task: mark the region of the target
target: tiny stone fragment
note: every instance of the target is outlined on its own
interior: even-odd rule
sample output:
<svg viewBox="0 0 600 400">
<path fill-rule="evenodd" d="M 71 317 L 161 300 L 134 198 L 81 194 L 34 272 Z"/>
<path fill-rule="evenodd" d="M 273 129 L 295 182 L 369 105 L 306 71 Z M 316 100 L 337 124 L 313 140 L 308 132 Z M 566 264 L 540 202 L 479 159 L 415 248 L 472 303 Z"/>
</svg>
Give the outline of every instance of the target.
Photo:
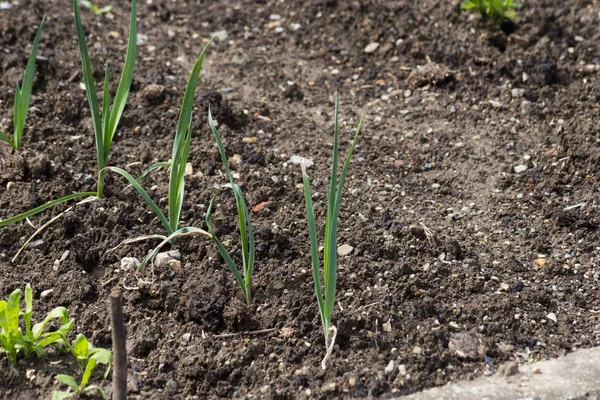
<svg viewBox="0 0 600 400">
<path fill-rule="evenodd" d="M 30 249 L 34 249 L 38 250 L 43 248 L 45 244 L 45 243 L 42 239 L 38 239 L 29 243 L 26 247 Z"/>
<path fill-rule="evenodd" d="M 514 167 L 514 172 L 516 173 L 520 173 L 524 172 L 529 168 L 525 165 L 518 165 Z"/>
<path fill-rule="evenodd" d="M 155 265 L 159 268 L 168 267 L 169 265 L 169 261 L 173 260 L 177 260 L 181 258 L 180 252 L 177 250 L 173 250 L 166 252 L 158 253 L 155 258 Z"/>
<path fill-rule="evenodd" d="M 483 336 L 481 334 L 474 332 L 459 332 L 461 333 L 451 334 L 449 341 L 448 348 L 451 354 L 461 359 L 474 360 L 483 360 L 485 356 L 486 350 L 483 340 Z"/>
<path fill-rule="evenodd" d="M 353 247 L 347 244 L 345 244 L 343 245 L 338 247 L 337 252 L 339 256 L 344 256 L 348 255 L 352 253 L 354 249 Z"/>
<path fill-rule="evenodd" d="M 555 313 L 548 313 L 546 317 L 548 319 L 556 323 L 557 323 L 557 317 Z"/>
<path fill-rule="evenodd" d="M 378 42 L 374 42 L 367 45 L 364 50 L 365 53 L 373 53 L 379 47 L 379 43 Z"/>
<path fill-rule="evenodd" d="M 290 158 L 289 162 L 300 165 L 303 164 L 308 168 L 312 166 L 315 163 L 310 159 L 295 155 Z"/>
</svg>

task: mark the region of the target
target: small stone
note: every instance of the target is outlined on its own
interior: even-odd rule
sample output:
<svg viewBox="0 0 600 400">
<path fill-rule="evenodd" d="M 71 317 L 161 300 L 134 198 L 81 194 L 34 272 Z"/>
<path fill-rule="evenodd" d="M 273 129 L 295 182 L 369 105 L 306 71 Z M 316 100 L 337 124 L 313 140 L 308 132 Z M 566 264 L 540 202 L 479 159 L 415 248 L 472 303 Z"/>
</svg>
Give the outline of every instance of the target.
<svg viewBox="0 0 600 400">
<path fill-rule="evenodd" d="M 173 250 L 166 252 L 158 253 L 155 258 L 155 263 L 156 267 L 161 268 L 163 268 L 169 266 L 169 261 L 175 259 L 177 260 L 181 258 L 181 253 L 177 250 Z"/>
<path fill-rule="evenodd" d="M 415 346 L 412 351 L 413 354 L 422 354 L 422 350 L 420 346 Z"/>
<path fill-rule="evenodd" d="M 242 160 L 240 155 L 239 154 L 235 154 L 229 158 L 229 163 L 232 164 L 237 165 L 241 164 Z"/>
<path fill-rule="evenodd" d="M 452 328 L 457 330 L 460 329 L 459 324 L 453 321 L 449 323 L 449 326 Z"/>
<path fill-rule="evenodd" d="M 258 138 L 256 137 L 245 137 L 242 139 L 243 143 L 250 144 L 256 144 L 258 142 Z"/>
<path fill-rule="evenodd" d="M 535 260 L 535 262 L 539 267 L 543 267 L 545 265 L 546 261 L 546 259 L 544 258 L 539 258 Z"/>
<path fill-rule="evenodd" d="M 407 374 L 407 370 L 405 365 L 404 364 L 400 364 L 399 366 L 398 364 L 398 373 L 403 376 L 405 376 Z"/>
<path fill-rule="evenodd" d="M 525 90 L 524 89 L 520 89 L 516 88 L 514 89 L 512 89 L 511 92 L 512 97 L 522 97 L 524 94 Z"/>
<path fill-rule="evenodd" d="M 344 256 L 348 255 L 352 253 L 354 249 L 355 248 L 348 244 L 344 244 L 344 245 L 338 247 L 337 252 L 339 256 Z"/>
<path fill-rule="evenodd" d="M 176 393 L 178 391 L 179 387 L 179 386 L 175 380 L 171 379 L 169 380 L 168 380 L 165 386 L 165 388 L 168 392 L 172 393 Z"/>
<path fill-rule="evenodd" d="M 227 40 L 229 36 L 227 31 L 225 30 L 218 30 L 220 31 L 213 32 L 212 35 L 214 38 L 221 42 L 225 41 Z"/>
<path fill-rule="evenodd" d="M 556 323 L 557 323 L 557 317 L 555 313 L 548 313 L 546 317 L 548 319 Z"/>
<path fill-rule="evenodd" d="M 131 257 L 126 257 L 121 260 L 120 268 L 125 271 L 136 269 L 140 266 L 140 262 L 137 258 Z"/>
<path fill-rule="evenodd" d="M 518 165 L 514 167 L 514 172 L 517 173 L 525 172 L 528 168 L 526 165 Z"/>
<path fill-rule="evenodd" d="M 356 378 L 352 377 L 350 377 L 348 382 L 350 386 L 356 386 L 357 383 Z"/>
<path fill-rule="evenodd" d="M 186 333 L 182 335 L 182 341 L 185 343 L 189 342 L 191 339 L 191 333 Z"/>
<path fill-rule="evenodd" d="M 297 155 L 290 157 L 289 162 L 299 165 L 303 164 L 308 168 L 312 166 L 314 164 L 313 160 L 299 156 L 295 156 Z"/>
<path fill-rule="evenodd" d="M 385 371 L 386 375 L 390 375 L 394 370 L 395 368 L 395 364 L 394 360 L 390 360 L 388 364 L 385 368 L 384 373 Z"/>
<path fill-rule="evenodd" d="M 7 10 L 12 8 L 12 4 L 9 2 L 0 2 L 0 10 Z"/>
<path fill-rule="evenodd" d="M 168 261 L 168 265 L 176 272 L 180 272 L 182 270 L 181 266 L 181 262 L 178 260 L 173 259 Z"/>
<path fill-rule="evenodd" d="M 30 249 L 34 249 L 38 250 L 43 248 L 45 244 L 45 243 L 42 239 L 38 239 L 29 243 L 26 247 Z"/>
<path fill-rule="evenodd" d="M 327 384 L 323 385 L 322 390 L 325 392 L 334 392 L 336 389 L 336 383 L 334 382 L 330 382 L 332 383 L 325 383 Z"/>
<path fill-rule="evenodd" d="M 510 289 L 510 285 L 509 285 L 505 283 L 501 283 L 500 285 L 500 289 L 506 291 L 508 291 Z"/>
<path fill-rule="evenodd" d="M 148 35 L 137 33 L 137 45 L 143 45 L 148 42 L 149 38 Z"/>
<path fill-rule="evenodd" d="M 383 323 L 382 327 L 383 327 L 384 332 L 388 333 L 392 333 L 392 328 L 391 321 L 388 320 L 387 322 Z"/>
<path fill-rule="evenodd" d="M 50 297 L 54 290 L 55 289 L 47 289 L 49 290 L 42 291 L 40 295 L 41 298 L 45 298 Z"/>
<path fill-rule="evenodd" d="M 33 369 L 31 369 L 26 371 L 26 378 L 31 381 L 33 381 L 34 380 L 36 376 L 35 375 L 35 370 Z"/>
<path fill-rule="evenodd" d="M 379 48 L 379 44 L 378 42 L 374 42 L 369 44 L 364 48 L 364 52 L 367 53 L 372 53 L 377 50 L 378 46 Z"/>
<path fill-rule="evenodd" d="M 474 332 L 459 332 L 461 333 L 451 334 L 449 341 L 448 348 L 451 354 L 461 359 L 474 360 L 472 361 L 482 360 L 485 358 L 486 350 L 483 341 L 483 337 L 481 334 Z"/>
<path fill-rule="evenodd" d="M 192 164 L 188 162 L 185 166 L 185 174 L 186 176 L 190 176 L 193 175 L 194 171 Z"/>
</svg>

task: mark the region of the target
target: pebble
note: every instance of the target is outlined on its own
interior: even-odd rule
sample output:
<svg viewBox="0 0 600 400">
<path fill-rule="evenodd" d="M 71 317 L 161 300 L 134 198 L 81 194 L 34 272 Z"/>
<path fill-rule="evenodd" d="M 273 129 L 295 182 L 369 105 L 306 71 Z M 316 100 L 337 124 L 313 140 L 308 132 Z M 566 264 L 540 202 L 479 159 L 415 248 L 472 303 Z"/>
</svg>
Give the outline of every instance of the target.
<svg viewBox="0 0 600 400">
<path fill-rule="evenodd" d="M 514 88 L 516 89 L 512 89 L 511 92 L 512 97 L 522 97 L 525 91 L 526 90 L 522 89 Z"/>
<path fill-rule="evenodd" d="M 413 354 L 421 354 L 422 352 L 422 351 L 421 347 L 417 346 L 415 346 L 412 351 Z"/>
<path fill-rule="evenodd" d="M 140 262 L 137 258 L 131 257 L 126 257 L 121 260 L 120 268 L 125 271 L 130 271 L 128 270 L 136 269 L 140 266 Z"/>
<path fill-rule="evenodd" d="M 170 261 L 174 259 L 180 259 L 181 257 L 179 250 L 173 250 L 166 252 L 158 253 L 155 258 L 155 265 L 159 268 L 165 267 L 169 266 L 169 261 Z"/>
<path fill-rule="evenodd" d="M 459 332 L 461 333 L 452 334 L 449 339 L 448 348 L 451 354 L 461 359 L 476 360 L 483 360 L 486 354 L 486 350 L 483 341 L 483 337 L 481 334 L 474 332 Z"/>
<path fill-rule="evenodd" d="M 214 38 L 221 42 L 225 41 L 227 40 L 229 36 L 227 31 L 225 30 L 218 30 L 220 31 L 213 32 L 212 35 Z"/>
<path fill-rule="evenodd" d="M 400 375 L 405 376 L 407 374 L 407 370 L 405 365 L 404 364 L 400 364 L 399 366 L 398 364 L 398 371 Z"/>
<path fill-rule="evenodd" d="M 185 174 L 186 176 L 190 176 L 193 175 L 194 172 L 192 164 L 188 162 L 185 167 Z"/>
<path fill-rule="evenodd" d="M 390 375 L 394 370 L 395 368 L 395 364 L 394 360 L 390 360 L 387 366 L 386 365 L 384 372 L 385 370 L 386 375 Z"/>
<path fill-rule="evenodd" d="M 377 42 L 372 42 L 365 47 L 364 50 L 365 53 L 372 53 L 377 50 L 378 46 L 379 48 L 379 43 Z"/>
<path fill-rule="evenodd" d="M 11 9 L 12 8 L 12 4 L 9 2 L 1 2 L 0 5 L 0 9 L 5 10 Z"/>
<path fill-rule="evenodd" d="M 357 383 L 356 378 L 352 377 L 350 377 L 348 382 L 350 386 L 356 386 Z"/>
<path fill-rule="evenodd" d="M 546 317 L 548 319 L 556 323 L 557 323 L 557 317 L 555 313 L 548 313 Z"/>
<path fill-rule="evenodd" d="M 150 84 L 145 87 L 137 96 L 141 99 L 145 100 L 146 102 L 153 103 L 159 103 L 163 101 L 165 97 L 165 90 L 164 86 L 156 84 Z"/>
<path fill-rule="evenodd" d="M 291 163 L 299 165 L 303 164 L 308 168 L 315 164 L 314 163 L 313 160 L 299 156 L 293 155 L 289 160 Z"/>
<path fill-rule="evenodd" d="M 30 249 L 34 249 L 38 250 L 43 248 L 45 244 L 45 243 L 42 239 L 38 239 L 29 243 L 26 247 Z"/>
<path fill-rule="evenodd" d="M 143 45 L 148 42 L 149 39 L 148 35 L 138 33 L 137 36 L 137 45 Z"/>
<path fill-rule="evenodd" d="M 53 293 L 54 289 L 49 289 L 42 292 L 41 291 L 40 297 L 43 298 L 49 297 Z"/>
<path fill-rule="evenodd" d="M 186 333 L 182 335 L 182 341 L 185 343 L 189 342 L 191 338 L 191 333 Z"/>
<path fill-rule="evenodd" d="M 388 333 L 392 333 L 392 328 L 391 321 L 386 321 L 388 322 L 383 323 L 382 327 L 384 331 L 384 332 Z"/>
<path fill-rule="evenodd" d="M 256 137 L 245 137 L 242 139 L 243 143 L 250 144 L 254 144 L 258 142 L 258 138 Z"/>
<path fill-rule="evenodd" d="M 351 245 L 345 244 L 338 247 L 337 252 L 339 256 L 344 256 L 348 255 L 352 253 L 354 249 Z"/>
<path fill-rule="evenodd" d="M 518 165 L 514 167 L 514 172 L 517 173 L 525 172 L 528 168 L 526 165 Z"/>
</svg>

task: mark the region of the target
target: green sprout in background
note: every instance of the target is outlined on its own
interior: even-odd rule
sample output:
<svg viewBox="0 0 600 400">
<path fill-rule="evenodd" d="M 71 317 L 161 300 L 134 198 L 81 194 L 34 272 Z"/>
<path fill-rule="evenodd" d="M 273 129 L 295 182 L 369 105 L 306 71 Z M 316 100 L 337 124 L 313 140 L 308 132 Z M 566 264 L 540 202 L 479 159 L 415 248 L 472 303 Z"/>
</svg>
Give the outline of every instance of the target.
<svg viewBox="0 0 600 400">
<path fill-rule="evenodd" d="M 45 15 L 42 19 L 32 46 L 31 52 L 29 56 L 21 87 L 17 82 L 15 93 L 13 119 L 14 132 L 12 141 L 5 133 L 0 130 L 0 141 L 4 141 L 10 145 L 16 150 L 20 150 L 28 110 L 32 92 L 33 79 L 35 68 L 35 61 L 41 35 L 45 20 Z"/>
<path fill-rule="evenodd" d="M 514 20 L 516 16 L 516 9 L 521 7 L 522 3 L 511 0 L 464 0 L 461 4 L 461 9 L 465 10 L 476 9 L 483 18 L 489 19 L 500 25 L 506 20 Z"/>
<path fill-rule="evenodd" d="M 136 34 L 137 30 L 136 13 L 136 0 L 132 0 L 128 43 L 124 66 L 117 90 L 112 108 L 110 106 L 109 79 L 109 69 L 107 63 L 105 70 L 102 104 L 102 113 L 99 108 L 94 79 L 80 16 L 79 6 L 77 0 L 73 0 L 76 30 L 81 58 L 86 93 L 91 113 L 94 131 L 98 165 L 97 197 L 102 198 L 104 194 L 104 181 L 109 154 L 114 136 L 126 104 L 133 76 L 136 52 Z"/>
<path fill-rule="evenodd" d="M 98 15 L 102 15 L 107 13 L 111 11 L 112 9 L 112 5 L 101 7 L 87 0 L 80 0 L 81 5 L 90 10 L 93 14 Z"/>
<path fill-rule="evenodd" d="M 337 225 L 343 187 L 351 158 L 361 130 L 365 116 L 361 118 L 338 180 L 337 174 L 338 166 L 339 133 L 338 114 L 339 107 L 337 93 L 335 99 L 334 136 L 332 168 L 327 200 L 327 208 L 323 250 L 324 254 L 322 280 L 321 275 L 319 253 L 319 244 L 316 227 L 316 223 L 309 180 L 305 165 L 302 163 L 302 174 L 309 234 L 313 277 L 314 284 L 325 340 L 326 354 L 322 362 L 322 368 L 326 369 L 326 362 L 333 349 L 337 330 L 332 323 L 332 316 L 335 302 L 337 273 Z"/>
<path fill-rule="evenodd" d="M 240 273 L 229 253 L 216 235 L 215 231 L 210 221 L 212 209 L 220 190 L 217 190 L 210 203 L 206 215 L 206 224 L 214 242 L 219 252 L 225 261 L 235 278 L 242 291 L 248 306 L 252 303 L 252 273 L 254 268 L 255 258 L 255 245 L 249 212 L 240 187 L 234 183 L 233 177 L 231 172 L 223 144 L 219 134 L 215 127 L 210 108 L 208 118 L 211 131 L 216 142 L 229 183 L 224 186 L 232 189 L 236 202 L 240 235 L 242 249 L 243 277 Z"/>
</svg>

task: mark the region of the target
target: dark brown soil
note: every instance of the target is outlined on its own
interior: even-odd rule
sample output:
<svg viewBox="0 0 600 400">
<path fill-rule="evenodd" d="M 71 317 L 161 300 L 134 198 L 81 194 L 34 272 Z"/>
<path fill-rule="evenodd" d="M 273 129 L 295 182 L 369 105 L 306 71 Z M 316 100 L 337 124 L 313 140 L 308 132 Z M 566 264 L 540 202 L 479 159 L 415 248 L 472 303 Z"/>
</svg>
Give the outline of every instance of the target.
<svg viewBox="0 0 600 400">
<path fill-rule="evenodd" d="M 144 167 L 169 158 L 182 93 L 193 62 L 212 32 L 226 30 L 229 38 L 211 45 L 198 89 L 191 157 L 195 174 L 187 179 L 183 221 L 200 228 L 214 187 L 224 183 L 219 157 L 206 123 L 206 105 L 211 102 L 229 156 L 240 155 L 241 162 L 234 166 L 250 206 L 271 202 L 252 216 L 258 245 L 254 305 L 246 310 L 239 289 L 212 244 L 201 238 L 179 241 L 182 269 L 160 268 L 152 285 L 138 284 L 131 273 L 117 272 L 122 257 L 143 257 L 156 241 L 109 250 L 127 238 L 163 232 L 158 220 L 134 191 L 122 192 L 123 179 L 109 175 L 106 199 L 76 207 L 44 232 L 38 249 L 27 249 L 13 264 L 10 260 L 35 229 L 23 222 L 0 229 L 0 298 L 29 282 L 34 286 L 35 318 L 61 304 L 77 319 L 76 331 L 86 334 L 96 346 L 111 347 L 107 298 L 114 285 L 128 285 L 124 297 L 127 320 L 131 397 L 145 399 L 263 398 L 268 399 L 389 397 L 494 372 L 505 361 L 533 362 L 597 344 L 600 327 L 599 261 L 600 63 L 599 2 L 527 1 L 519 13 L 517 30 L 510 35 L 459 9 L 458 1 L 309 0 L 299 1 L 149 1 L 138 4 L 140 44 L 131 95 L 109 161 L 137 173 Z M 2 128 L 9 132 L 13 91 L 24 70 L 29 49 L 41 17 L 47 15 L 23 152 L 18 156 L 0 143 L 0 218 L 5 218 L 66 194 L 94 188 L 95 154 L 90 115 L 81 82 L 80 64 L 69 2 L 24 0 L 0 13 L 0 109 Z M 309 169 L 319 217 L 322 221 L 332 141 L 333 92 L 340 92 L 344 150 L 363 110 L 369 115 L 348 175 L 340 217 L 339 243 L 353 245 L 354 253 L 339 260 L 338 302 L 333 319 L 340 332 L 328 370 L 320 370 L 324 344 L 313 290 L 299 166 L 288 162 L 292 154 L 310 158 L 315 164 Z M 49 398 L 58 373 L 80 374 L 69 356 L 54 356 L 13 367 L 0 358 L 0 398 L 7 399 Z M 83 12 L 93 66 L 99 83 L 105 60 L 111 63 L 113 96 L 125 51 L 129 7 L 113 1 L 114 11 L 105 17 Z M 224 196 L 214 220 L 219 233 L 239 260 L 233 201 Z M 165 206 L 167 171 L 157 172 L 143 182 L 160 204 Z M 37 228 L 67 206 L 31 218 Z M 276 328 L 264 334 L 226 334 Z M 373 41 L 380 44 L 372 54 L 363 50 Z M 51 297 L 40 300 L 41 291 L 55 289 Z M 31 382 L 25 375 L 31 368 L 37 372 Z"/>
</svg>

